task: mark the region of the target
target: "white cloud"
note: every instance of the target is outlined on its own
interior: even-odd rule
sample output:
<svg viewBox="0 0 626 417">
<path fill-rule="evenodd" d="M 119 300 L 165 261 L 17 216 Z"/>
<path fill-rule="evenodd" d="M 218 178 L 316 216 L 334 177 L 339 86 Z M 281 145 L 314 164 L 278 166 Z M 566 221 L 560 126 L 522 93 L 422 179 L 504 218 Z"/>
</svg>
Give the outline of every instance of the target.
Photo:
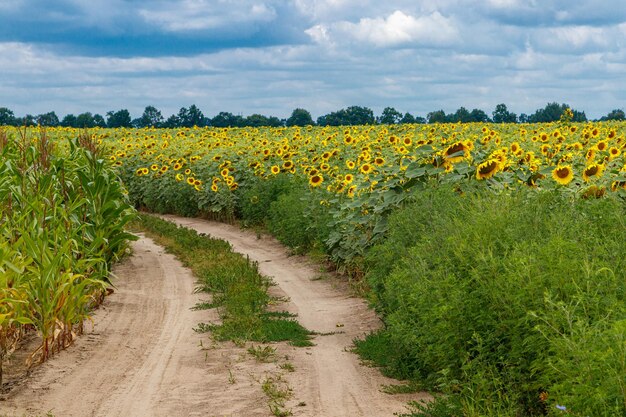
<svg viewBox="0 0 626 417">
<path fill-rule="evenodd" d="M 493 7 L 503 9 L 515 9 L 523 7 L 535 7 L 537 2 L 533 0 L 527 1 L 529 0 L 488 0 L 488 4 Z"/>
<path fill-rule="evenodd" d="M 445 17 L 438 12 L 423 16 L 415 17 L 398 10 L 385 18 L 361 18 L 358 23 L 342 21 L 327 25 L 321 24 L 308 29 L 306 33 L 316 42 L 333 42 L 340 43 L 344 40 L 351 40 L 373 45 L 378 47 L 399 46 L 438 46 L 450 44 L 458 38 L 458 31 L 452 19 Z"/>
<path fill-rule="evenodd" d="M 150 9 L 145 8 L 138 10 L 139 15 L 149 23 L 154 24 L 170 32 L 180 32 L 198 30 L 226 28 L 231 32 L 233 24 L 264 22 L 270 22 L 275 19 L 277 15 L 275 10 L 272 6 L 262 3 L 246 1 L 233 3 L 224 1 L 196 0 L 184 0 L 180 2 L 161 4 L 155 2 L 156 6 L 150 2 Z"/>
<path fill-rule="evenodd" d="M 331 43 L 331 39 L 329 33 L 328 27 L 324 25 L 318 24 L 306 30 L 305 29 L 305 33 L 310 36 L 313 41 L 317 43 L 322 43 L 326 44 Z"/>
<path fill-rule="evenodd" d="M 607 30 L 603 28 L 597 28 L 586 26 L 575 26 L 571 27 L 562 27 L 551 29 L 549 30 L 556 40 L 566 46 L 570 45 L 576 48 L 591 46 L 603 48 L 609 45 L 609 40 Z"/>
<path fill-rule="evenodd" d="M 560 55 L 616 51 L 622 49 L 625 45 L 621 26 L 607 26 L 603 27 L 581 26 L 563 26 L 561 27 L 540 28 L 535 30 L 531 38 L 536 49 Z"/>
<path fill-rule="evenodd" d="M 315 21 L 325 21 L 331 19 L 344 19 L 357 14 L 363 13 L 363 10 L 368 10 L 372 7 L 367 0 L 293 0 L 294 5 L 299 12 L 304 15 Z"/>
</svg>

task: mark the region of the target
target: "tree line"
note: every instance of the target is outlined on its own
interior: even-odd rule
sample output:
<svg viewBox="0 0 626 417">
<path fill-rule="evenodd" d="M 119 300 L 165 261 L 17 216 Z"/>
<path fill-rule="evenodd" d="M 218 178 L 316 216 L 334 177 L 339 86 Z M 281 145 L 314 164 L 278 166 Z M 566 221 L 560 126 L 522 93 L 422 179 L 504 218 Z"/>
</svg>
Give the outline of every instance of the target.
<svg viewBox="0 0 626 417">
<path fill-rule="evenodd" d="M 22 117 L 16 117 L 10 108 L 0 107 L 0 125 L 67 127 L 81 128 L 104 127 L 114 128 L 123 127 L 144 127 L 175 128 L 199 126 L 228 127 L 256 127 L 267 126 L 271 127 L 316 125 L 325 126 L 384 124 L 482 122 L 507 123 L 529 123 L 558 121 L 570 105 L 553 102 L 531 114 L 517 114 L 509 111 L 505 104 L 498 104 L 490 116 L 481 109 L 469 110 L 461 106 L 456 112 L 446 114 L 444 110 L 433 111 L 423 117 L 401 112 L 392 107 L 386 107 L 379 116 L 375 116 L 373 111 L 368 107 L 352 106 L 323 115 L 314 120 L 309 111 L 301 108 L 294 109 L 290 117 L 286 119 L 258 114 L 253 114 L 245 117 L 227 112 L 220 112 L 212 118 L 206 117 L 194 103 L 189 108 L 183 107 L 177 113 L 165 118 L 155 106 L 147 106 L 140 117 L 133 119 L 127 109 L 107 112 L 105 116 L 88 112 L 76 115 L 67 113 L 61 120 L 54 111 L 34 116 L 29 114 Z M 616 109 L 599 119 L 600 121 L 615 120 L 626 120 L 624 110 Z M 573 109 L 572 121 L 579 122 L 588 121 L 585 112 Z"/>
</svg>

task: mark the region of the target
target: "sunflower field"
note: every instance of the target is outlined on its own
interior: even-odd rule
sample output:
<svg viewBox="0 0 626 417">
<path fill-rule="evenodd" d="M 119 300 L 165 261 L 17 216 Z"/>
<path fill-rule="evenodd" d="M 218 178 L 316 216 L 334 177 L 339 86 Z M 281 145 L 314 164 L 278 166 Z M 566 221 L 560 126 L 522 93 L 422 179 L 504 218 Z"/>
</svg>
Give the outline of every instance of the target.
<svg viewBox="0 0 626 417">
<path fill-rule="evenodd" d="M 422 387 L 442 394 L 430 405 L 416 404 L 412 415 L 451 416 L 626 415 L 626 274 L 626 206 L 626 122 L 572 123 L 567 111 L 559 122 L 547 124 L 457 124 L 266 128 L 100 129 L 83 131 L 67 128 L 50 129 L 47 133 L 59 148 L 81 136 L 105 152 L 107 177 L 108 197 L 122 193 L 118 175 L 135 209 L 240 222 L 243 226 L 264 228 L 298 253 L 316 253 L 329 259 L 372 303 L 385 321 L 384 329 L 357 343 L 357 351 L 395 376 L 416 381 Z M 56 172 L 50 183 L 62 197 L 66 182 Z M 33 302 L 13 295 L 15 313 Z M 72 155 L 83 148 L 73 145 L 64 151 Z M 92 205 L 76 202 L 79 213 Z M 62 211 L 74 220 L 66 202 Z"/>
<path fill-rule="evenodd" d="M 69 140 L 56 132 L 34 129 L 0 129 L 0 386 L 2 381 L 2 362 L 18 347 L 24 335 L 36 332 L 40 341 L 39 346 L 29 356 L 28 363 L 42 362 L 55 352 L 68 346 L 77 334 L 82 331 L 83 321 L 89 317 L 90 310 L 101 302 L 109 282 L 110 264 L 124 254 L 127 242 L 132 236 L 124 231 L 124 225 L 135 216 L 115 172 L 91 138 L 82 134 Z"/>
<path fill-rule="evenodd" d="M 549 124 L 456 124 L 283 128 L 204 128 L 173 130 L 95 130 L 92 135 L 109 149 L 111 163 L 117 166 L 135 208 L 231 221 L 238 219 L 245 226 L 265 228 L 295 251 L 323 254 L 350 277 L 355 287 L 368 296 L 385 321 L 384 329 L 357 343 L 357 352 L 383 367 L 388 374 L 418 382 L 423 387 L 442 394 L 430 406 L 416 404 L 412 415 L 469 416 L 585 415 L 604 416 L 626 415 L 626 342 L 624 328 L 626 321 L 626 208 L 626 123 L 570 123 L 566 115 L 560 122 Z"/>
<path fill-rule="evenodd" d="M 622 123 L 571 124 L 565 120 L 561 123 L 532 125 L 456 124 L 333 127 L 216 129 L 210 128 L 174 130 L 104 130 L 93 133 L 110 149 L 112 162 L 118 165 L 135 205 L 157 211 L 177 212 L 185 215 L 210 214 L 224 218 L 240 217 L 246 223 L 268 222 L 271 216 L 266 210 L 283 187 L 298 187 L 306 196 L 308 210 L 319 211 L 316 205 L 323 205 L 323 212 L 333 219 L 328 225 L 334 232 L 321 243 L 335 262 L 349 262 L 362 254 L 368 245 L 375 244 L 387 229 L 385 215 L 398 206 L 414 191 L 431 181 L 456 185 L 459 190 L 477 186 L 493 190 L 510 189 L 521 185 L 537 190 L 557 190 L 584 198 L 623 198 L 626 193 L 626 126 Z"/>
</svg>

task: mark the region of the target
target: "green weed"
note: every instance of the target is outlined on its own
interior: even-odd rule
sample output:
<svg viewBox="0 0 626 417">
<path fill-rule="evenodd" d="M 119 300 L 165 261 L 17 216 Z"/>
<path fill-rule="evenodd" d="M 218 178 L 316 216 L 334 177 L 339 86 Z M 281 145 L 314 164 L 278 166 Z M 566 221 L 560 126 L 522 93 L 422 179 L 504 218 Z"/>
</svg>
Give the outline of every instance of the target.
<svg viewBox="0 0 626 417">
<path fill-rule="evenodd" d="M 286 362 L 279 365 L 279 368 L 285 370 L 289 372 L 295 372 L 295 368 L 293 364 L 289 362 Z"/>
<path fill-rule="evenodd" d="M 275 362 L 275 357 L 276 349 L 270 346 L 252 346 L 246 351 L 255 358 L 256 361 L 265 363 L 270 362 Z"/>
</svg>

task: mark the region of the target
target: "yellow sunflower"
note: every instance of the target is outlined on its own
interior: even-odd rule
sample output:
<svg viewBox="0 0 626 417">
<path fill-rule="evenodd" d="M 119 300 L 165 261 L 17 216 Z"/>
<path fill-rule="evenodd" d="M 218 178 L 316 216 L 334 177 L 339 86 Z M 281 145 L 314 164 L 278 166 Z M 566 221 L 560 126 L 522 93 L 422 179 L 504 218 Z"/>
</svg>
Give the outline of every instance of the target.
<svg viewBox="0 0 626 417">
<path fill-rule="evenodd" d="M 552 172 L 552 176 L 554 180 L 558 183 L 562 185 L 566 185 L 570 183 L 573 179 L 573 171 L 571 165 L 567 165 L 563 166 L 557 166 Z"/>
<path fill-rule="evenodd" d="M 609 150 L 609 160 L 612 160 L 620 156 L 621 155 L 621 151 L 619 148 L 615 147 L 610 147 Z"/>
<path fill-rule="evenodd" d="M 370 164 L 366 163 L 360 166 L 360 172 L 364 174 L 368 174 L 372 172 L 373 171 L 373 167 Z"/>
<path fill-rule="evenodd" d="M 445 150 L 443 155 L 446 160 L 451 163 L 461 162 L 465 157 L 469 156 L 469 149 L 466 147 L 464 142 L 456 142 L 452 144 Z M 463 154 L 458 155 L 460 152 Z M 451 156 L 455 154 L 457 156 Z"/>
<path fill-rule="evenodd" d="M 311 176 L 309 180 L 309 184 L 313 187 L 317 187 L 317 186 L 321 185 L 324 180 L 322 175 L 317 174 L 312 176 Z"/>
<path fill-rule="evenodd" d="M 494 176 L 498 170 L 500 165 L 499 161 L 495 159 L 490 159 L 478 165 L 476 172 L 476 178 L 479 180 L 486 179 L 490 178 Z"/>
<path fill-rule="evenodd" d="M 583 172 L 583 180 L 586 182 L 590 181 L 593 177 L 599 177 L 601 176 L 604 169 L 604 165 L 595 163 L 586 167 L 584 171 Z"/>
</svg>

